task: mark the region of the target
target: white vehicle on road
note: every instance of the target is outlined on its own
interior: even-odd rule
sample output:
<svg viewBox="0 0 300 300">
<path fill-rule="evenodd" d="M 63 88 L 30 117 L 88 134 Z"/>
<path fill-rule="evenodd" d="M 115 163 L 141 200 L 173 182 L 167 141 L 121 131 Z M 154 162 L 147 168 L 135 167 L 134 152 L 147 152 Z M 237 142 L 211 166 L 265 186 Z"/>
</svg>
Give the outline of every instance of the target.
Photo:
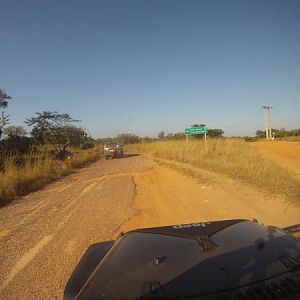
<svg viewBox="0 0 300 300">
<path fill-rule="evenodd" d="M 124 153 L 123 150 L 123 146 L 117 143 L 113 142 L 109 142 L 104 145 L 104 155 L 106 159 L 109 159 L 109 157 L 114 158 L 119 157 L 123 157 Z"/>
</svg>

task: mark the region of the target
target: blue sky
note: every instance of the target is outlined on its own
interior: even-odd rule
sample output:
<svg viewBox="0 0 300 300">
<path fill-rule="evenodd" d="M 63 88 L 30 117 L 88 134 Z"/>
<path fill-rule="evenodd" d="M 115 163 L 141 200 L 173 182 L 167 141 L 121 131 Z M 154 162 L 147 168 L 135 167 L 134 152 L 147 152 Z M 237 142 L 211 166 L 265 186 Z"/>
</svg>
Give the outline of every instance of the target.
<svg viewBox="0 0 300 300">
<path fill-rule="evenodd" d="M 227 0 L 217 1 L 167 0 L 103 1 L 19 0 L 0 0 L 0 87 L 13 97 L 8 109 L 12 124 L 22 124 L 24 120 L 39 111 L 52 110 L 69 113 L 73 117 L 82 120 L 81 124 L 95 137 L 113 136 L 128 131 L 144 136 L 157 136 L 159 131 L 177 132 L 194 123 L 206 123 L 209 128 L 223 128 L 227 135 L 253 135 L 257 129 L 263 128 L 263 116 L 261 110 L 263 104 L 273 106 L 272 115 L 273 127 L 300 128 L 300 1 L 262 1 Z"/>
</svg>

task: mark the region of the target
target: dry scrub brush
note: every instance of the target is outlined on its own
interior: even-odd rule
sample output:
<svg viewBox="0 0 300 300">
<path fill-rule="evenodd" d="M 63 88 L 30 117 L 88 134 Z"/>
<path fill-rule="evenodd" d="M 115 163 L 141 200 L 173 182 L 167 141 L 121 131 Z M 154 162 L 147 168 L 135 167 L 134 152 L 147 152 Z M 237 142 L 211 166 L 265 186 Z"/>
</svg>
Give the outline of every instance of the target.
<svg viewBox="0 0 300 300">
<path fill-rule="evenodd" d="M 4 158 L 3 165 L 3 171 L 0 171 L 0 205 L 5 203 L 5 202 L 14 198 L 36 190 L 48 183 L 65 175 L 71 173 L 74 169 L 79 168 L 91 162 L 98 160 L 101 155 L 102 147 L 94 147 L 96 148 L 85 150 L 79 150 L 73 155 L 71 159 L 63 160 L 65 161 L 55 159 L 46 152 L 42 152 L 38 154 L 34 152 L 23 156 L 20 162 L 14 155 L 9 155 Z"/>
</svg>

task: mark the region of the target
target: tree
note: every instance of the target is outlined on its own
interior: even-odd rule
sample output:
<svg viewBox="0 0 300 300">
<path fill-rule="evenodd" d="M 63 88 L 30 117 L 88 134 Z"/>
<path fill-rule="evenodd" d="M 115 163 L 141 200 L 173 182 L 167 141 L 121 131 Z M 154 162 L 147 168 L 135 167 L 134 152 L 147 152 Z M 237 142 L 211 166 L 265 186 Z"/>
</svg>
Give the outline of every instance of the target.
<svg viewBox="0 0 300 300">
<path fill-rule="evenodd" d="M 123 144 L 129 144 L 138 143 L 140 139 L 137 135 L 131 134 L 119 134 L 115 139 L 118 143 Z"/>
<path fill-rule="evenodd" d="M 206 125 L 204 124 L 198 124 L 196 123 L 190 126 L 193 128 L 197 128 L 206 127 Z M 203 139 L 204 135 L 200 134 L 195 134 L 197 135 L 193 135 L 193 139 Z"/>
<path fill-rule="evenodd" d="M 98 138 L 96 141 L 97 143 L 102 144 L 108 143 L 113 141 L 114 140 L 110 137 L 105 137 L 107 138 Z"/>
<path fill-rule="evenodd" d="M 7 95 L 5 91 L 1 89 L 0 90 L 0 109 L 2 109 L 0 119 L 0 140 L 1 140 L 3 129 L 5 125 L 9 124 L 9 115 L 5 114 L 4 110 L 7 106 L 8 105 L 8 101 L 11 100 L 11 96 Z"/>
<path fill-rule="evenodd" d="M 82 150 L 87 150 L 85 149 L 94 148 L 95 146 L 95 140 L 91 137 L 86 137 L 86 138 L 80 146 Z"/>
<path fill-rule="evenodd" d="M 32 139 L 28 137 L 26 137 L 27 132 L 26 131 L 22 126 L 10 126 L 8 127 L 3 129 L 3 133 L 5 137 L 0 143 L 0 152 L 5 155 L 8 153 L 21 154 L 23 154 L 29 152 L 31 148 L 32 144 Z"/>
<path fill-rule="evenodd" d="M 10 126 L 8 127 L 3 129 L 3 134 L 8 137 L 17 136 L 21 137 L 26 136 L 27 133 L 23 126 Z"/>
<path fill-rule="evenodd" d="M 28 152 L 32 149 L 33 143 L 33 139 L 25 136 L 21 136 L 13 135 L 2 140 L 0 144 L 0 162 L 1 160 L 1 153 L 2 155 L 2 159 L 5 155 L 10 154 L 24 154 Z"/>
<path fill-rule="evenodd" d="M 221 129 L 208 129 L 208 131 L 207 135 L 213 138 L 220 137 L 222 137 L 224 133 L 225 132 Z"/>
<path fill-rule="evenodd" d="M 64 133 L 64 135 L 67 135 L 70 147 L 71 146 L 80 147 L 82 144 L 87 138 L 87 133 L 81 128 L 74 126 L 67 125 L 62 128 L 62 130 Z"/>
<path fill-rule="evenodd" d="M 7 95 L 5 91 L 1 89 L 0 90 L 0 108 L 6 108 L 8 104 L 8 100 L 11 100 L 11 96 Z"/>
<path fill-rule="evenodd" d="M 174 138 L 177 140 L 185 139 L 186 138 L 185 133 L 181 132 L 176 133 L 174 134 Z"/>
<path fill-rule="evenodd" d="M 211 137 L 211 138 L 222 137 L 224 133 L 225 132 L 221 129 L 208 129 L 208 131 L 207 135 Z M 190 127 L 197 128 L 206 127 L 206 125 L 204 124 L 194 124 Z M 197 135 L 193 136 L 194 138 L 198 139 L 202 139 L 204 135 Z"/>
<path fill-rule="evenodd" d="M 158 133 L 158 138 L 160 139 L 164 139 L 165 135 L 164 131 L 160 131 L 159 135 Z"/>
<path fill-rule="evenodd" d="M 256 137 L 259 138 L 265 138 L 266 134 L 265 135 L 265 131 L 261 130 L 257 130 L 256 133 Z"/>
<path fill-rule="evenodd" d="M 84 136 L 84 131 L 81 129 L 74 126 L 70 126 L 71 123 L 80 121 L 72 118 L 67 114 L 60 114 L 56 112 L 45 111 L 41 113 L 36 113 L 37 116 L 28 119 L 24 122 L 29 126 L 33 126 L 31 133 L 35 140 L 37 144 L 42 144 L 49 143 L 53 145 L 58 153 L 64 153 L 70 144 L 77 145 Z"/>
<path fill-rule="evenodd" d="M 168 139 L 174 139 L 175 135 L 172 133 L 168 133 L 170 134 L 167 134 L 165 138 Z"/>
<path fill-rule="evenodd" d="M 191 127 L 196 128 L 202 127 L 206 127 L 206 125 L 204 124 L 200 124 L 194 123 L 196 124 L 191 125 Z"/>
</svg>

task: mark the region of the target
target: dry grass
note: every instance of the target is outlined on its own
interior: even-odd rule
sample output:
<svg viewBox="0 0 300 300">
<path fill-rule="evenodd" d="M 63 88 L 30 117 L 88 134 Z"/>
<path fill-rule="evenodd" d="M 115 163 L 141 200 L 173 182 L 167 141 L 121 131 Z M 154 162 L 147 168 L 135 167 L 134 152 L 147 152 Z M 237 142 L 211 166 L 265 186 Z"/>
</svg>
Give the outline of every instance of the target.
<svg viewBox="0 0 300 300">
<path fill-rule="evenodd" d="M 289 136 L 291 137 L 280 138 L 276 138 L 276 142 L 278 140 L 283 141 L 296 142 L 300 142 L 300 136 Z"/>
<path fill-rule="evenodd" d="M 71 159 L 63 161 L 55 159 L 45 152 L 39 154 L 33 153 L 27 155 L 22 159 L 22 163 L 16 163 L 16 157 L 11 155 L 4 158 L 4 172 L 0 172 L 0 200 L 2 204 L 16 197 L 21 196 L 38 189 L 50 182 L 70 173 L 76 169 L 96 160 L 100 159 L 102 148 L 97 147 L 92 149 L 77 151 Z"/>
<path fill-rule="evenodd" d="M 226 139 L 208 140 L 208 149 L 206 152 L 204 141 L 190 141 L 187 148 L 185 141 L 161 141 L 142 144 L 138 144 L 131 146 L 132 149 L 149 154 L 154 157 L 173 160 L 185 163 L 201 168 L 227 175 L 235 179 L 238 179 L 256 186 L 262 189 L 276 194 L 280 194 L 300 204 L 300 183 L 285 169 L 275 163 L 271 160 L 264 158 L 258 151 L 242 140 Z"/>
</svg>

